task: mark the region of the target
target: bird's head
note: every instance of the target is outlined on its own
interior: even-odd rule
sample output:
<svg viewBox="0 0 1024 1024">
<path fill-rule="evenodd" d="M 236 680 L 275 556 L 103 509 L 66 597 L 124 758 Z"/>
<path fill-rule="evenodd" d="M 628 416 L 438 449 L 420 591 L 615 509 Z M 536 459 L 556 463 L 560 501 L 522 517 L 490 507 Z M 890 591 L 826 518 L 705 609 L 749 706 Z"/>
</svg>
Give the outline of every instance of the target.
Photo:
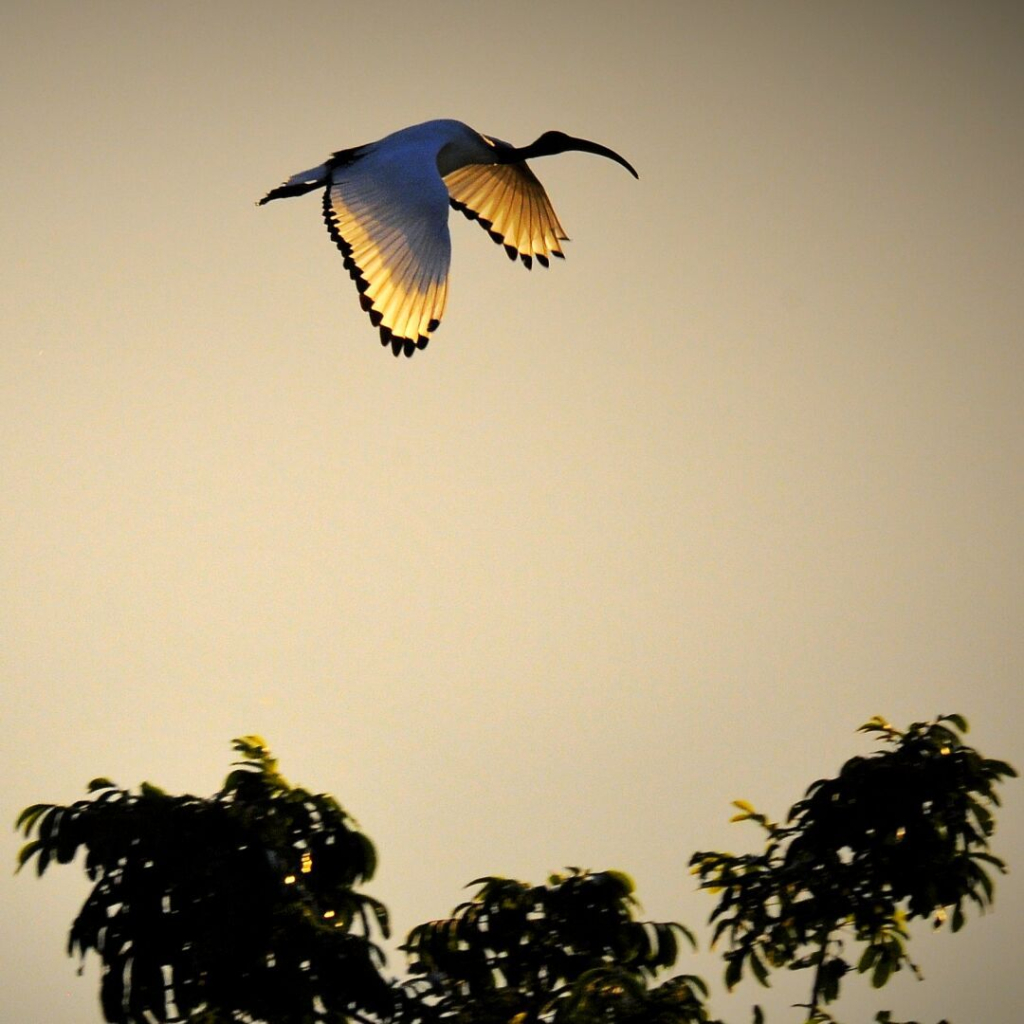
<svg viewBox="0 0 1024 1024">
<path fill-rule="evenodd" d="M 502 162 L 510 162 L 573 151 L 588 152 L 608 158 L 618 163 L 629 171 L 636 179 L 640 176 L 630 163 L 617 153 L 609 148 L 592 141 L 571 136 L 561 131 L 553 130 L 545 132 L 530 145 L 518 149 L 512 148 Z"/>
</svg>

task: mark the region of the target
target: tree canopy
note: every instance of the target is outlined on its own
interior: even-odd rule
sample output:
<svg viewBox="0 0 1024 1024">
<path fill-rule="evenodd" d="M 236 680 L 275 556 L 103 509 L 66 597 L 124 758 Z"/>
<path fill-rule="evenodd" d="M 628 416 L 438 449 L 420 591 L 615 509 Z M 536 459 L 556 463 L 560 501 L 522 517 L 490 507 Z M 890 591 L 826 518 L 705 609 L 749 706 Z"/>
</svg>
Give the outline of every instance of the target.
<svg viewBox="0 0 1024 1024">
<path fill-rule="evenodd" d="M 470 883 L 476 891 L 446 918 L 414 927 L 401 948 L 409 959 L 405 978 L 390 976 L 378 942 L 390 934 L 387 910 L 359 888 L 372 879 L 377 861 L 373 844 L 333 797 L 290 785 L 260 736 L 233 741 L 240 756 L 221 789 L 210 797 L 172 796 L 145 782 L 134 793 L 100 777 L 89 784 L 87 798 L 66 806 L 34 804 L 16 822 L 29 839 L 19 854 L 19 868 L 34 861 L 38 875 L 84 850 L 84 868 L 94 886 L 70 928 L 69 954 L 97 954 L 101 963 L 100 1007 L 108 1024 L 245 1024 L 339 1024 L 352 1020 L 385 1024 L 713 1024 L 703 979 L 675 971 L 682 947 L 697 945 L 693 932 L 677 922 L 640 921 L 632 880 L 622 872 L 569 869 L 538 885 L 490 875 Z M 882 740 L 882 750 L 848 760 L 835 778 L 814 782 L 780 825 L 741 800 L 734 820 L 755 822 L 764 833 L 764 851 L 740 855 L 702 850 L 690 861 L 702 887 L 717 895 L 712 943 L 724 941 L 725 984 L 731 990 L 747 971 L 765 986 L 775 969 L 809 970 L 812 980 L 804 1021 L 822 1024 L 850 971 L 865 973 L 877 989 L 904 966 L 916 970 L 906 951 L 909 921 L 923 917 L 957 931 L 965 924 L 967 903 L 988 907 L 994 895 L 991 874 L 1006 867 L 989 849 L 998 784 L 1017 773 L 1005 762 L 988 759 L 962 741 L 968 723 L 956 714 L 898 729 L 877 717 L 861 728 Z M 885 1010 L 875 1020 L 896 1024 Z"/>
<path fill-rule="evenodd" d="M 68 863 L 84 848 L 85 870 L 95 885 L 70 929 L 68 953 L 97 952 L 102 963 L 101 1002 L 107 1022 L 132 1022 L 145 1020 L 214 1022 L 252 1019 L 295 1024 L 311 1020 L 343 1020 L 349 1011 L 384 1016 L 392 1005 L 390 987 L 381 974 L 384 958 L 372 937 L 389 934 L 385 907 L 353 888 L 372 877 L 377 862 L 374 846 L 333 798 L 289 785 L 260 737 L 248 736 L 233 743 L 243 757 L 213 797 L 171 796 L 146 782 L 134 794 L 101 777 L 89 783 L 90 798 L 65 807 L 37 804 L 22 812 L 18 823 L 37 836 L 19 853 L 21 865 L 34 859 L 39 875 L 53 862 Z"/>
<path fill-rule="evenodd" d="M 734 820 L 756 822 L 767 836 L 763 853 L 740 855 L 700 851 L 690 860 L 704 887 L 721 894 L 713 914 L 714 938 L 727 937 L 725 981 L 731 989 L 747 969 L 765 985 L 773 968 L 810 969 L 813 973 L 809 1020 L 830 1020 L 824 1007 L 838 998 L 843 977 L 853 969 L 869 974 L 876 989 L 903 967 L 917 970 L 906 951 L 907 923 L 914 918 L 931 918 L 937 928 L 948 920 L 954 932 L 964 926 L 966 900 L 985 908 L 994 898 L 990 871 L 1004 872 L 1005 864 L 988 850 L 995 823 L 989 807 L 1000 804 L 995 785 L 1016 772 L 1005 762 L 987 759 L 961 741 L 968 724 L 961 715 L 948 715 L 899 730 L 878 716 L 861 727 L 861 731 L 880 736 L 886 747 L 869 756 L 848 759 L 836 778 L 816 780 L 790 809 L 783 825 L 772 821 L 741 800 Z M 851 941 L 863 948 L 855 964 L 842 952 Z"/>
<path fill-rule="evenodd" d="M 501 877 L 478 878 L 475 898 L 456 907 L 451 917 L 414 927 L 404 946 L 413 975 L 410 1020 L 459 1024 L 499 1024 L 535 1022 L 643 1021 L 685 1024 L 709 1020 L 703 1001 L 708 991 L 702 980 L 692 975 L 679 976 L 654 987 L 656 974 L 675 965 L 681 939 L 695 946 L 693 933 L 677 922 L 637 922 L 632 879 L 618 871 L 591 873 L 574 868 L 537 886 Z"/>
</svg>

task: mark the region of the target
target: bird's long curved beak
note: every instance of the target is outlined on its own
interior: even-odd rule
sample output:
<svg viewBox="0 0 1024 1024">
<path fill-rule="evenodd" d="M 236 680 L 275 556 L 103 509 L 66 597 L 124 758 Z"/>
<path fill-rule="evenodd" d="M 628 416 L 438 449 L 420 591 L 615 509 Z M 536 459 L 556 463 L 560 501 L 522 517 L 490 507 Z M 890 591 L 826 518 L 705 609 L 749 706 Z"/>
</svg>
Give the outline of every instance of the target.
<svg viewBox="0 0 1024 1024">
<path fill-rule="evenodd" d="M 571 136 L 559 131 L 544 132 L 535 142 L 525 147 L 519 148 L 504 145 L 497 155 L 498 162 L 515 162 L 572 151 L 579 151 L 591 153 L 605 157 L 618 163 L 629 171 L 636 178 L 640 178 L 634 167 L 618 153 L 607 147 L 589 140 Z"/>
<path fill-rule="evenodd" d="M 628 161 L 615 151 L 607 147 L 589 140 L 568 136 L 566 150 L 576 150 L 596 154 L 615 161 L 626 169 L 638 180 L 638 173 Z"/>
</svg>

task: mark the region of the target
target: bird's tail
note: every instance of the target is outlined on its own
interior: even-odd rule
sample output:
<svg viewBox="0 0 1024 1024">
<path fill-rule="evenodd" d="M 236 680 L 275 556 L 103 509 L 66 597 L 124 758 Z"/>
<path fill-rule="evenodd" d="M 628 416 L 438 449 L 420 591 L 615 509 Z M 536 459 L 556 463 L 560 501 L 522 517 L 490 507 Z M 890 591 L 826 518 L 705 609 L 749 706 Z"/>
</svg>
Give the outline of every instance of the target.
<svg viewBox="0 0 1024 1024">
<path fill-rule="evenodd" d="M 327 184 L 329 173 L 326 163 L 291 176 L 286 182 L 267 193 L 263 198 L 259 200 L 257 205 L 263 205 L 275 199 L 292 197 L 304 194 Z"/>
</svg>

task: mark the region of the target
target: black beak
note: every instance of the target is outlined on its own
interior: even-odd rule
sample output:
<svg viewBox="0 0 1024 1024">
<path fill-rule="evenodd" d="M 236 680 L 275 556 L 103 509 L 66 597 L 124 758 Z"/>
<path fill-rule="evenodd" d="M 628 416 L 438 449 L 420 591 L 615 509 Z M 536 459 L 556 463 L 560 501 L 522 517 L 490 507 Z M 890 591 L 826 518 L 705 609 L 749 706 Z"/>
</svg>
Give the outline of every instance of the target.
<svg viewBox="0 0 1024 1024">
<path fill-rule="evenodd" d="M 628 161 L 615 151 L 603 145 L 588 140 L 566 136 L 567 144 L 564 151 L 579 151 L 592 153 L 612 160 L 621 165 L 632 174 L 638 180 L 639 176 L 635 169 Z"/>
</svg>

